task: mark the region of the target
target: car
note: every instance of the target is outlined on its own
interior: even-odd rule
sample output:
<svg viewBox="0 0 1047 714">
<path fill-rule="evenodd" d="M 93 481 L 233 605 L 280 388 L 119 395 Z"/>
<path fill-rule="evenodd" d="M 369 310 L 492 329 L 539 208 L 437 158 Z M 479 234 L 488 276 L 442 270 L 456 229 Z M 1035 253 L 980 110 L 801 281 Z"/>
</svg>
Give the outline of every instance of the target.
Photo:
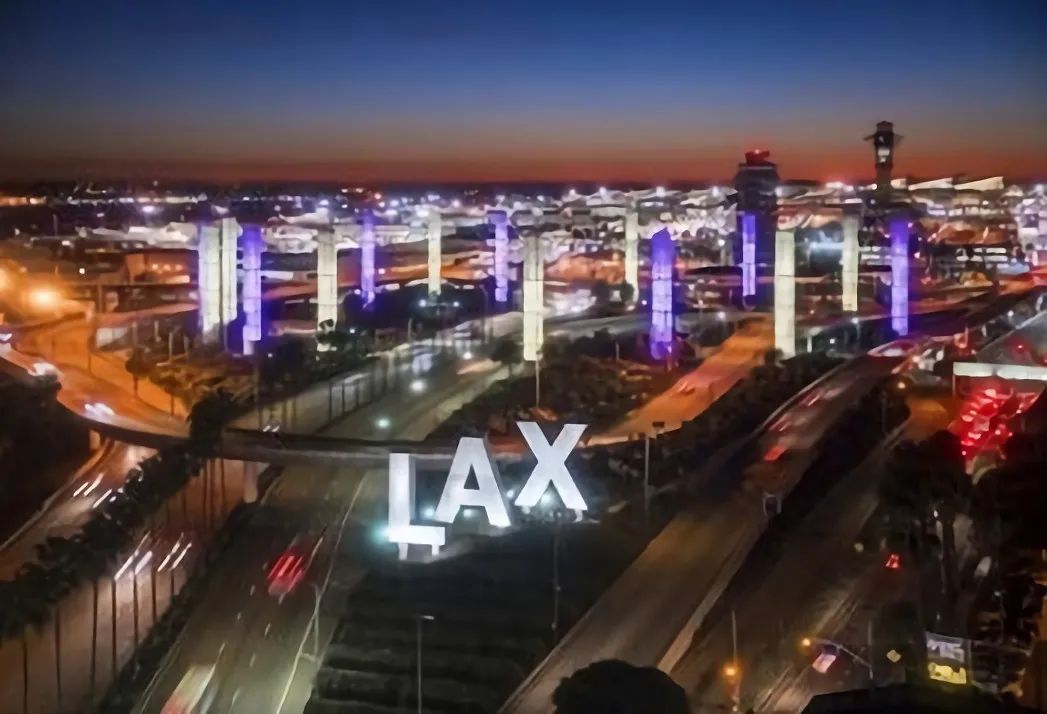
<svg viewBox="0 0 1047 714">
<path fill-rule="evenodd" d="M 777 443 L 767 451 L 763 457 L 764 461 L 771 462 L 777 461 L 788 449 L 781 443 Z"/>
<path fill-rule="evenodd" d="M 114 410 L 106 404 L 101 402 L 90 402 L 85 404 L 85 410 L 91 415 L 95 417 L 111 417 L 115 416 Z"/>
<path fill-rule="evenodd" d="M 269 594 L 274 597 L 282 597 L 294 591 L 305 577 L 311 565 L 317 551 L 324 538 L 326 528 L 318 532 L 296 536 L 278 557 L 266 576 Z"/>
</svg>

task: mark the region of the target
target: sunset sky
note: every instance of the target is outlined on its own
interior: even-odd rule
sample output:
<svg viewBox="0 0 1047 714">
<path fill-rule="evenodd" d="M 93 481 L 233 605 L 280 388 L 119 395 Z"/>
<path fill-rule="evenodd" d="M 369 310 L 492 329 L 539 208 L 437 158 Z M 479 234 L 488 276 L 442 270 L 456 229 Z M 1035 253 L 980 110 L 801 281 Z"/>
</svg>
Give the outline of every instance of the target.
<svg viewBox="0 0 1047 714">
<path fill-rule="evenodd" d="M 861 139 L 887 118 L 904 137 L 896 171 L 924 176 L 955 173 L 1044 177 L 1047 165 L 1047 0 L 747 0 L 742 2 L 526 0 L 516 2 L 407 0 L 121 2 L 15 0 L 6 4 L 0 35 L 0 178 L 154 175 L 211 179 L 462 180 L 696 180 L 729 178 L 745 148 L 769 148 L 787 178 L 847 179 L 871 176 L 871 150 Z"/>
</svg>

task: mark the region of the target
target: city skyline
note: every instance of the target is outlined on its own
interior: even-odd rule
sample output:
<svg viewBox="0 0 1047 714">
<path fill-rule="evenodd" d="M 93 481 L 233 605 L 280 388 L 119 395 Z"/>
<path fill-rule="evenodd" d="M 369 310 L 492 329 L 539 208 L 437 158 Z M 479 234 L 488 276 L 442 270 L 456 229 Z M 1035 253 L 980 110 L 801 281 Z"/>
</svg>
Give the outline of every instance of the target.
<svg viewBox="0 0 1047 714">
<path fill-rule="evenodd" d="M 564 2 L 495 9 L 477 0 L 446 6 L 407 1 L 391 11 L 373 3 L 256 3 L 248 16 L 220 3 L 196 0 L 171 13 L 152 7 L 89 7 L 78 4 L 19 5 L 7 30 L 19 29 L 2 48 L 8 111 L 0 114 L 0 179 L 147 176 L 224 181 L 276 180 L 395 181 L 726 181 L 747 148 L 768 148 L 786 177 L 831 180 L 871 179 L 871 151 L 861 140 L 880 119 L 893 121 L 905 140 L 898 154 L 897 175 L 993 174 L 1039 179 L 1047 162 L 1047 96 L 1034 90 L 1047 65 L 1035 31 L 1047 18 L 1047 5 L 1030 0 L 935 2 L 912 7 L 900 0 L 845 6 L 821 1 L 787 9 L 763 0 L 739 9 L 666 1 L 656 14 L 641 6 Z"/>
</svg>

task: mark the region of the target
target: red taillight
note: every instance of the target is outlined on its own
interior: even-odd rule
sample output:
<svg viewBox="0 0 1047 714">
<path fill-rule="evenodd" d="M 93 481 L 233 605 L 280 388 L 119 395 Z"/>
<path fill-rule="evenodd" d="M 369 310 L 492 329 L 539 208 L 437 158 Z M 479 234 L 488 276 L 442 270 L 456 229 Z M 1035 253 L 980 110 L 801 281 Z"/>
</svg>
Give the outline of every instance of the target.
<svg viewBox="0 0 1047 714">
<path fill-rule="evenodd" d="M 888 557 L 884 565 L 885 569 L 896 570 L 900 568 L 900 559 L 899 555 L 895 553 L 891 553 Z"/>
<path fill-rule="evenodd" d="M 278 580 L 283 578 L 293 569 L 295 565 L 301 559 L 297 556 L 287 554 L 283 554 L 278 560 L 270 572 L 270 581 Z"/>
<path fill-rule="evenodd" d="M 767 451 L 764 457 L 765 461 L 771 462 L 775 461 L 783 455 L 787 448 L 780 444 L 776 444 Z"/>
</svg>

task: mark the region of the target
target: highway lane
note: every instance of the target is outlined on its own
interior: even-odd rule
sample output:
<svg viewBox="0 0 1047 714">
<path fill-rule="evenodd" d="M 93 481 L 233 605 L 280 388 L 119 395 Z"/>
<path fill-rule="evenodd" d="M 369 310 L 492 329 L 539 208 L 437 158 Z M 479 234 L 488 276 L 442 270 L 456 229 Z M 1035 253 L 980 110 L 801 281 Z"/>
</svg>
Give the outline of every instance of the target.
<svg viewBox="0 0 1047 714">
<path fill-rule="evenodd" d="M 54 536 L 72 536 L 86 522 L 101 497 L 123 485 L 130 469 L 153 453 L 150 449 L 113 442 L 104 442 L 99 453 L 94 455 L 49 499 L 49 503 L 29 521 L 0 548 L 0 579 L 10 579 L 21 565 L 35 557 L 35 546 Z"/>
<path fill-rule="evenodd" d="M 624 659 L 638 665 L 671 667 L 686 650 L 691 635 L 734 575 L 766 526 L 762 491 L 751 484 L 739 484 L 737 474 L 710 469 L 708 482 L 703 484 L 694 503 L 687 506 L 651 543 L 502 707 L 503 714 L 535 714 L 547 712 L 553 691 L 562 679 L 592 661 L 611 658 Z M 858 396 L 897 365 L 899 360 L 864 357 L 850 363 L 810 391 L 819 395 L 816 402 L 796 405 L 781 418 L 789 420 L 803 416 L 792 458 L 783 460 L 776 485 L 786 493 L 792 487 L 813 455 L 810 446 Z M 763 437 L 762 447 L 781 437 L 778 433 Z"/>
<path fill-rule="evenodd" d="M 385 514 L 386 485 L 382 469 L 293 467 L 286 470 L 218 574 L 139 711 L 157 712 L 191 665 L 217 663 L 219 684 L 217 711 L 258 712 L 273 711 L 287 687 L 314 608 L 313 586 L 322 587 L 333 556 L 335 561 L 331 598 L 334 602 L 364 571 L 359 551 L 370 543 L 375 525 Z M 393 392 L 330 427 L 324 433 L 339 436 L 374 436 L 389 431 L 408 438 L 421 438 L 460 403 L 473 397 L 470 386 L 486 384 L 489 372 L 473 370 L 464 375 L 450 374 L 433 380 L 424 394 L 418 395 L 407 389 Z M 308 579 L 281 602 L 267 594 L 264 568 L 299 534 L 325 530 L 326 536 L 309 572 Z M 298 675 L 290 692 L 287 711 L 293 711 L 292 701 L 306 702 L 309 687 L 308 660 L 297 661 Z M 334 618 L 323 617 L 320 629 L 327 639 Z M 390 419 L 389 429 L 379 429 L 375 423 L 381 416 Z M 345 523 L 338 554 L 333 550 Z"/>
<path fill-rule="evenodd" d="M 630 413 L 625 418 L 598 437 L 591 439 L 589 443 L 604 443 L 624 440 L 638 433 L 653 433 L 656 421 L 665 430 L 676 430 L 682 423 L 692 420 L 749 373 L 754 366 L 764 363 L 766 351 L 773 348 L 773 333 L 771 323 L 762 319 L 743 327 L 727 338 L 718 349 L 695 369 L 681 377 L 673 387 Z"/>
<path fill-rule="evenodd" d="M 185 499 L 179 498 L 158 513 L 146 531 L 149 535 L 133 560 L 127 553 L 97 583 L 99 595 L 96 621 L 92 583 L 86 583 L 66 596 L 48 621 L 39 628 L 31 628 L 26 632 L 29 651 L 29 711 L 39 714 L 86 711 L 94 695 L 104 690 L 112 680 L 114 652 L 117 670 L 127 662 L 141 638 L 168 607 L 172 592 L 177 592 L 212 533 L 205 523 L 204 506 L 223 499 L 205 499 L 203 478 L 194 478 L 185 492 Z M 0 711 L 22 711 L 21 685 L 22 671 L 20 644 L 16 637 L 0 642 Z M 227 462 L 225 505 L 230 509 L 243 490 L 242 463 Z M 175 566 L 157 570 L 179 539 L 186 550 Z M 60 634 L 62 707 L 59 711 L 55 645 L 56 634 Z M 74 517 L 88 500 L 77 497 Z M 96 655 L 93 684 L 91 674 L 92 647 Z M 217 494 L 217 480 L 211 490 Z M 154 585 L 156 606 L 154 615 Z"/>
<path fill-rule="evenodd" d="M 847 574 L 857 557 L 852 547 L 876 506 L 879 474 L 888 454 L 889 448 L 878 448 L 860 467 L 845 475 L 795 528 L 785 535 L 776 559 L 766 572 L 754 572 L 729 600 L 718 603 L 716 612 L 692 643 L 686 655 L 672 670 L 672 677 L 688 691 L 698 711 L 713 710 L 732 704 L 722 674 L 722 667 L 733 658 L 730 610 L 736 615 L 740 667 L 743 675 L 742 702 L 746 707 L 756 693 L 752 688 L 760 684 L 760 673 L 784 653 L 790 662 L 805 623 L 811 625 L 810 633 L 826 634 L 824 627 L 815 627 L 813 618 L 803 618 L 807 607 L 819 601 L 818 595 Z"/>
</svg>

